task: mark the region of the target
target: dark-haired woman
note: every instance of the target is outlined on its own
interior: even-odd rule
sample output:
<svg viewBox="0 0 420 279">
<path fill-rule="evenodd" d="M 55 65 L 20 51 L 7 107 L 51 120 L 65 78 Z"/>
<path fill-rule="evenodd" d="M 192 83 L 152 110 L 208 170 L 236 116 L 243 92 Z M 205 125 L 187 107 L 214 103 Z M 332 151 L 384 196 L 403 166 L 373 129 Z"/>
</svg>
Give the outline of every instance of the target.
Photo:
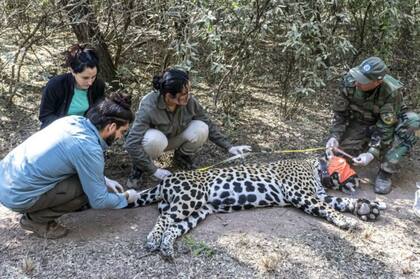
<svg viewBox="0 0 420 279">
<path fill-rule="evenodd" d="M 155 76 L 153 80 L 154 90 L 145 96 L 141 101 L 135 120 L 126 140 L 126 148 L 133 163 L 133 171 L 128 180 L 128 187 L 136 187 L 138 180 L 143 173 L 152 174 L 158 179 L 162 179 L 172 173 L 168 170 L 156 167 L 153 160 L 159 157 L 164 151 L 175 150 L 174 160 L 177 164 L 186 169 L 195 169 L 194 155 L 201 148 L 208 138 L 217 145 L 235 155 L 251 150 L 249 145 L 233 146 L 230 142 L 209 119 L 206 113 L 195 97 L 191 95 L 191 83 L 186 72 L 176 69 L 168 69 L 163 74 Z"/>
<path fill-rule="evenodd" d="M 67 50 L 66 55 L 66 61 L 65 66 L 69 67 L 70 73 L 59 75 L 52 78 L 47 84 L 43 91 L 40 108 L 39 119 L 41 122 L 41 128 L 44 128 L 57 119 L 69 115 L 84 115 L 90 107 L 99 100 L 103 99 L 105 86 L 103 82 L 97 78 L 99 60 L 94 50 L 90 48 L 79 45 L 74 45 Z"/>
</svg>

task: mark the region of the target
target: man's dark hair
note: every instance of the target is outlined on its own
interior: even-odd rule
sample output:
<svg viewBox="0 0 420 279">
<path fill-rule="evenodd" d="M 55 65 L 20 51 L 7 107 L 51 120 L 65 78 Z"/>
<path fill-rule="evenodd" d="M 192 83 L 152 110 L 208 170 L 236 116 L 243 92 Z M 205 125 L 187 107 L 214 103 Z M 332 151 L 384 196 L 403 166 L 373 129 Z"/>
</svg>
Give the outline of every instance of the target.
<svg viewBox="0 0 420 279">
<path fill-rule="evenodd" d="M 180 92 L 188 85 L 189 79 L 188 73 L 184 71 L 179 69 L 169 68 L 162 73 L 153 77 L 152 85 L 154 89 L 159 91 L 161 95 L 165 95 L 166 93 L 170 93 L 174 97 Z"/>
<path fill-rule="evenodd" d="M 91 108 L 90 108 L 86 114 L 86 116 L 99 131 L 109 124 L 116 123 L 117 127 L 118 128 L 132 122 L 134 119 L 134 115 L 131 109 L 131 95 L 125 94 L 121 92 L 115 92 L 108 97 L 101 101 L 97 103 Z"/>
</svg>

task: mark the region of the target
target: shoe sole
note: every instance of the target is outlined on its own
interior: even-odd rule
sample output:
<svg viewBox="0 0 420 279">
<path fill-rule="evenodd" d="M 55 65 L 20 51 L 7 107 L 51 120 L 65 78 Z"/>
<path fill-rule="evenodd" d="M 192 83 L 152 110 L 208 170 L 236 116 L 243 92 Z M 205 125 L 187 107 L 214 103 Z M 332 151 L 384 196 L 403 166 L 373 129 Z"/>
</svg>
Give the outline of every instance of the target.
<svg viewBox="0 0 420 279">
<path fill-rule="evenodd" d="M 41 234 L 34 229 L 33 226 L 32 226 L 28 224 L 24 224 L 25 221 L 21 221 L 24 219 L 21 219 L 19 223 L 20 223 L 21 228 L 27 231 L 29 231 L 31 232 L 38 237 L 48 239 L 56 239 L 61 238 L 67 235 L 69 231 L 66 228 L 66 231 L 61 235 L 55 236 L 51 236 L 47 237 L 46 234 L 48 233 L 45 233 L 45 235 Z"/>
<path fill-rule="evenodd" d="M 389 194 L 392 190 L 392 183 L 389 188 L 389 190 L 385 191 L 381 189 L 377 189 L 376 185 L 374 185 L 373 189 L 375 193 L 384 195 Z"/>
<path fill-rule="evenodd" d="M 385 191 L 379 191 L 375 189 L 374 188 L 374 192 L 377 194 L 381 194 L 384 195 L 389 194 L 392 190 L 392 188 L 388 191 L 383 192 Z"/>
</svg>

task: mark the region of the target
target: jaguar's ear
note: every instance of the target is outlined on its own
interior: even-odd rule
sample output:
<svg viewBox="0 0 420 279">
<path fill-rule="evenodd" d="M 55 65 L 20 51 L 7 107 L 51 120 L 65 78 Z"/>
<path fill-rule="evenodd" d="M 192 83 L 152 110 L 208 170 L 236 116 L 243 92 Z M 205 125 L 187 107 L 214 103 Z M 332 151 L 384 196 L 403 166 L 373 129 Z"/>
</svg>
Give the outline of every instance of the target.
<svg viewBox="0 0 420 279">
<path fill-rule="evenodd" d="M 324 153 L 324 155 L 318 158 L 318 165 L 320 166 L 322 164 L 327 164 L 328 166 L 328 159 L 325 155 Z"/>
<path fill-rule="evenodd" d="M 334 153 L 332 149 L 333 148 L 327 148 L 324 153 L 324 157 L 327 161 L 331 159 L 333 156 L 334 158 Z"/>
<path fill-rule="evenodd" d="M 355 183 L 355 187 L 358 188 L 360 187 L 360 183 L 361 179 L 356 175 L 355 179 L 354 177 Z"/>
</svg>

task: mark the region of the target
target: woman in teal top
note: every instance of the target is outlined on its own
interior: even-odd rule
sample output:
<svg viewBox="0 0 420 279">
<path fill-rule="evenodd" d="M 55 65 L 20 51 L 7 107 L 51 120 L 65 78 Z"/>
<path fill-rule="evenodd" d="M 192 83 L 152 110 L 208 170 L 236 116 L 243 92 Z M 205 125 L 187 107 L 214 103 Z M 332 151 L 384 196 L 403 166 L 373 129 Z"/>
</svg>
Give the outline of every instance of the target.
<svg viewBox="0 0 420 279">
<path fill-rule="evenodd" d="M 71 101 L 70 106 L 68 110 L 67 115 L 78 115 L 83 116 L 88 109 L 89 108 L 88 95 L 88 90 L 76 88 L 74 88 L 74 94 Z"/>
<path fill-rule="evenodd" d="M 43 91 L 40 108 L 39 119 L 41 122 L 41 128 L 44 128 L 57 119 L 69 115 L 84 115 L 90 107 L 99 100 L 104 98 L 105 87 L 104 82 L 96 78 L 98 70 L 99 60 L 95 51 L 90 48 L 76 44 L 68 49 L 66 53 L 66 61 L 65 65 L 70 68 L 70 73 L 59 75 L 52 78 L 47 84 Z"/>
</svg>

